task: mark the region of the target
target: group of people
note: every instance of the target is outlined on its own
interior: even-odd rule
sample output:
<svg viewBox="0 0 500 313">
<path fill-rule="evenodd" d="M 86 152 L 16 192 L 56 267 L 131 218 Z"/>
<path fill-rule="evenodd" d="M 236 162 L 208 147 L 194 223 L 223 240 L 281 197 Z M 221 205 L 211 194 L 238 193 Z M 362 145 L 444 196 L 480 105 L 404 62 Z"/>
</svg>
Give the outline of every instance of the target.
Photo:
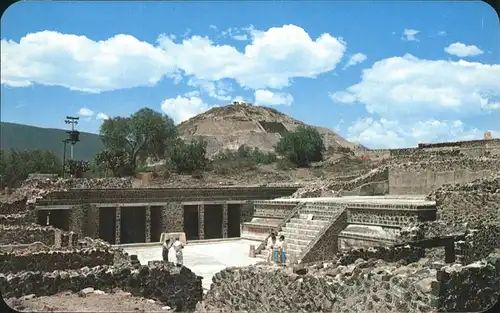
<svg viewBox="0 0 500 313">
<path fill-rule="evenodd" d="M 268 262 L 273 263 L 277 265 L 286 265 L 286 247 L 285 238 L 282 234 L 278 240 L 276 232 L 272 232 L 267 244 L 267 250 L 269 251 L 268 256 Z"/>
<path fill-rule="evenodd" d="M 169 262 L 169 252 L 171 248 L 173 248 L 175 252 L 176 260 L 175 264 L 182 265 L 183 263 L 183 254 L 182 250 L 184 247 L 184 242 L 183 244 L 179 237 L 175 238 L 169 238 L 165 239 L 165 240 L 162 247 L 162 257 L 164 262 Z"/>
</svg>

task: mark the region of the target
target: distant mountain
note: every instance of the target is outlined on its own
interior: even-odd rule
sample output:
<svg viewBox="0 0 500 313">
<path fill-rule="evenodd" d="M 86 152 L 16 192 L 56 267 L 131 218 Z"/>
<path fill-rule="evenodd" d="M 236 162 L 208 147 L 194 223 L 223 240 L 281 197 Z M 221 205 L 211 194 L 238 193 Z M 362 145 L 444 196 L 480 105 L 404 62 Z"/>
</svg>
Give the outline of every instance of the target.
<svg viewBox="0 0 500 313">
<path fill-rule="evenodd" d="M 34 150 L 39 149 L 52 151 L 63 158 L 63 145 L 62 141 L 68 137 L 67 130 L 58 129 L 44 128 L 20 124 L 5 122 L 0 122 L 0 149 L 28 150 Z M 91 161 L 98 152 L 103 149 L 103 144 L 98 134 L 80 132 L 80 141 L 74 146 L 74 159 Z M 69 159 L 69 146 L 66 154 Z"/>
<path fill-rule="evenodd" d="M 178 125 L 178 129 L 182 137 L 189 139 L 202 137 L 209 143 L 207 148 L 209 155 L 224 149 L 236 149 L 241 145 L 246 145 L 250 147 L 257 147 L 262 150 L 269 151 L 278 143 L 283 133 L 294 130 L 299 126 L 306 124 L 272 108 L 236 102 L 231 105 L 216 107 L 194 117 Z M 360 149 L 367 150 L 364 146 L 348 141 L 330 129 L 322 127 L 314 126 L 322 136 L 326 148 L 331 147 L 335 148 L 340 147 L 347 147 L 354 150 Z"/>
</svg>

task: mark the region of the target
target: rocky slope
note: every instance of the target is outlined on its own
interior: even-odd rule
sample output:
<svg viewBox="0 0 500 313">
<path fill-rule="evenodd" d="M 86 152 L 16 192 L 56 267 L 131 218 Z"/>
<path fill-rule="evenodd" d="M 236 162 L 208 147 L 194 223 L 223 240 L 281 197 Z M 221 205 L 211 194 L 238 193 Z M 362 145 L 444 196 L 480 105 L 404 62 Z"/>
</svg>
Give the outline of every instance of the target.
<svg viewBox="0 0 500 313">
<path fill-rule="evenodd" d="M 233 103 L 232 105 L 216 107 L 204 113 L 198 115 L 178 125 L 178 129 L 182 137 L 189 139 L 203 136 L 208 142 L 208 153 L 212 154 L 223 149 L 235 149 L 244 144 L 251 147 L 257 147 L 262 150 L 272 150 L 281 137 L 282 133 L 295 130 L 300 125 L 307 125 L 304 123 L 294 119 L 274 109 L 265 107 L 242 103 Z M 315 127 L 323 136 L 326 147 L 348 147 L 352 149 L 367 149 L 357 144 L 353 143 L 346 140 L 331 130 L 323 127 Z"/>
</svg>

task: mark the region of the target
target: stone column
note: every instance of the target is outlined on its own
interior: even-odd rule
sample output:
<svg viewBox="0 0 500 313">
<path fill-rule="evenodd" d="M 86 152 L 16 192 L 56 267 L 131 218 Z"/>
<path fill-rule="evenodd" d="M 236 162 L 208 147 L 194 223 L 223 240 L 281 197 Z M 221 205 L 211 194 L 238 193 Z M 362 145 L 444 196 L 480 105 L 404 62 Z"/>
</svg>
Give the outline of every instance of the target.
<svg viewBox="0 0 500 313">
<path fill-rule="evenodd" d="M 198 217 L 199 235 L 199 239 L 202 240 L 204 239 L 204 204 L 200 204 L 199 206 L 198 204 Z"/>
<path fill-rule="evenodd" d="M 223 238 L 228 238 L 228 203 L 226 202 L 222 204 L 222 234 Z"/>
<path fill-rule="evenodd" d="M 183 207 L 182 203 L 178 202 L 171 202 L 164 206 L 162 210 L 162 232 L 170 233 L 173 232 L 183 232 L 184 223 L 183 216 Z"/>
<path fill-rule="evenodd" d="M 115 244 L 120 244 L 121 230 L 121 208 L 118 204 L 116 207 L 115 216 Z"/>
<path fill-rule="evenodd" d="M 146 208 L 145 206 L 145 242 L 147 243 L 151 242 L 151 237 L 150 239 L 151 231 L 151 207 L 149 204 Z"/>
</svg>

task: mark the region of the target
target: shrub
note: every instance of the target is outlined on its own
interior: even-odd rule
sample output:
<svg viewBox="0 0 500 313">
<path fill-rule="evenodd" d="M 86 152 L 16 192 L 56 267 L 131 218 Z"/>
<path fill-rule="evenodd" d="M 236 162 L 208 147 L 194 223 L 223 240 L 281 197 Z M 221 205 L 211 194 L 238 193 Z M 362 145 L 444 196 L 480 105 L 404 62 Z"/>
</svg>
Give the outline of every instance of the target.
<svg viewBox="0 0 500 313">
<path fill-rule="evenodd" d="M 207 163 L 206 152 L 207 142 L 202 139 L 196 140 L 192 140 L 188 142 L 178 139 L 173 145 L 168 156 L 168 162 L 166 162 L 167 170 L 173 169 L 178 173 L 182 173 L 191 174 L 197 170 L 205 170 Z"/>
<path fill-rule="evenodd" d="M 306 167 L 312 162 L 321 161 L 323 158 L 323 152 L 326 150 L 321 136 L 315 128 L 307 126 L 299 126 L 294 132 L 290 132 L 283 134 L 275 149 L 277 153 L 295 164 L 299 167 Z"/>
</svg>

